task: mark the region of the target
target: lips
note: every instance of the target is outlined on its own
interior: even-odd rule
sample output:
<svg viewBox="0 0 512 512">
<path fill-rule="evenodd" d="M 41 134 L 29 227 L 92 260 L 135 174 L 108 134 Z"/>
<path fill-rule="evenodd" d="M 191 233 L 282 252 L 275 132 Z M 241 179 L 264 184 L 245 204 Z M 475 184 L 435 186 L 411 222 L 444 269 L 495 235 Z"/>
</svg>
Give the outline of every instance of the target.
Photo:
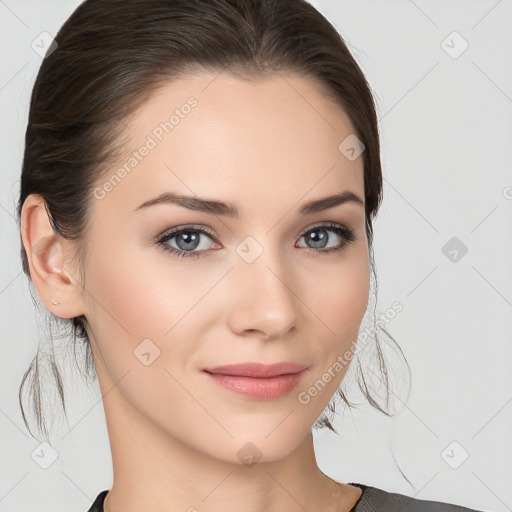
<svg viewBox="0 0 512 512">
<path fill-rule="evenodd" d="M 283 375 L 296 374 L 307 368 L 307 365 L 290 362 L 281 362 L 268 365 L 266 364 L 254 362 L 248 362 L 246 363 L 232 364 L 206 368 L 202 371 L 213 374 L 219 374 L 231 376 L 238 376 L 258 378 L 269 378 Z"/>
<path fill-rule="evenodd" d="M 308 366 L 289 362 L 284 362 L 268 365 L 252 362 L 250 363 L 235 364 L 206 368 L 202 371 L 209 379 L 229 392 L 248 399 L 261 400 L 274 400 L 284 397 L 296 389 L 304 375 L 308 370 Z"/>
</svg>

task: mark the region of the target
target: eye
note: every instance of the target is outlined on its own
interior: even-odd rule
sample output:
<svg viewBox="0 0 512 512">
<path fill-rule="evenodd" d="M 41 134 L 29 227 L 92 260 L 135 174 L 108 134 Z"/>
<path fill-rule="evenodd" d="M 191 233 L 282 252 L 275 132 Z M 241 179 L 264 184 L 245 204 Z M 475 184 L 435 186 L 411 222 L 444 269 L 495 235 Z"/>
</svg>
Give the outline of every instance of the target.
<svg viewBox="0 0 512 512">
<path fill-rule="evenodd" d="M 300 236 L 312 244 L 312 249 L 322 249 L 319 251 L 314 252 L 329 253 L 343 250 L 346 246 L 356 239 L 354 231 L 341 225 L 334 223 L 326 223 L 310 228 Z M 325 249 L 331 240 L 331 238 L 340 239 L 336 245 Z M 334 233 L 335 237 L 329 236 L 329 232 Z"/>
<path fill-rule="evenodd" d="M 158 239 L 157 242 L 161 246 L 164 251 L 175 255 L 179 257 L 191 257 L 196 258 L 200 256 L 199 253 L 208 249 L 207 244 L 202 243 L 201 238 L 206 237 L 211 239 L 215 237 L 214 233 L 204 228 L 196 228 L 192 226 L 171 230 Z M 167 242 L 173 240 L 178 247 L 174 247 Z M 196 252 L 190 252 L 196 249 L 200 250 Z"/>
</svg>

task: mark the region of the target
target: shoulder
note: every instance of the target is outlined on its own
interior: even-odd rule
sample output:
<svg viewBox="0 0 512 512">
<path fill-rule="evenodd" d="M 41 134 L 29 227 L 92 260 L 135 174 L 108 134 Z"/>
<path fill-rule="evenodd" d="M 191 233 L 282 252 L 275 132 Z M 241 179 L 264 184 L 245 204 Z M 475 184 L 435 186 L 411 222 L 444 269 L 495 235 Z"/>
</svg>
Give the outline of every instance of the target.
<svg viewBox="0 0 512 512">
<path fill-rule="evenodd" d="M 103 505 L 106 496 L 109 491 L 107 490 L 102 490 L 98 495 L 93 503 L 87 512 L 104 512 Z"/>
<path fill-rule="evenodd" d="M 360 498 L 354 507 L 351 512 L 481 512 L 476 510 L 453 504 L 436 501 L 423 500 L 414 498 L 401 494 L 388 492 L 376 487 L 358 483 L 350 483 L 350 485 L 356 486 L 362 489 L 362 493 Z M 103 512 L 103 504 L 108 491 L 107 489 L 99 493 L 91 507 L 87 512 Z"/>
<path fill-rule="evenodd" d="M 356 483 L 349 484 L 362 488 L 362 494 L 359 500 L 353 509 L 353 512 L 401 512 L 479 512 L 479 511 L 454 504 L 435 501 L 423 500 L 396 493 L 388 492 L 372 486 Z"/>
</svg>

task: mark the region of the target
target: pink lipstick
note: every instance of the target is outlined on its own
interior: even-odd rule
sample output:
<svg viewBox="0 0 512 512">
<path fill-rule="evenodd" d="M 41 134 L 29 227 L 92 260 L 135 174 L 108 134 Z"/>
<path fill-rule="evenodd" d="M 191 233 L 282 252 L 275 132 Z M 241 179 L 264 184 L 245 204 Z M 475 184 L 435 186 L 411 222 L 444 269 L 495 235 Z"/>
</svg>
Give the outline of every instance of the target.
<svg viewBox="0 0 512 512">
<path fill-rule="evenodd" d="M 219 385 L 237 394 L 250 398 L 264 400 L 276 399 L 286 395 L 297 387 L 302 377 L 308 369 L 307 365 L 285 362 L 268 365 L 250 362 L 250 363 L 232 364 L 202 369 L 211 379 Z"/>
</svg>

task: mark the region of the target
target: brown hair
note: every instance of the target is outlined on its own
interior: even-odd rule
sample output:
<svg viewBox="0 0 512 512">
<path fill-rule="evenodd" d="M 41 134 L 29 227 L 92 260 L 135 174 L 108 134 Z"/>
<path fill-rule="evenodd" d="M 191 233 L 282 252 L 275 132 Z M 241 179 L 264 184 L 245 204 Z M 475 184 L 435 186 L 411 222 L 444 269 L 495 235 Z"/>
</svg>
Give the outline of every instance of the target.
<svg viewBox="0 0 512 512">
<path fill-rule="evenodd" d="M 122 147 L 123 122 L 145 101 L 161 87 L 196 70 L 219 72 L 225 70 L 241 79 L 258 79 L 280 72 L 289 72 L 313 79 L 324 90 L 326 97 L 344 110 L 353 124 L 356 135 L 363 143 L 366 230 L 369 243 L 371 270 L 376 282 L 372 248 L 373 234 L 372 223 L 382 199 L 382 175 L 377 117 L 370 87 L 343 39 L 327 19 L 305 0 L 123 0 L 85 0 L 62 26 L 55 38 L 58 47 L 44 58 L 32 91 L 22 167 L 20 194 L 17 210 L 19 223 L 24 202 L 29 194 L 41 194 L 56 235 L 76 241 L 77 257 L 83 272 L 92 190 Z M 31 392 L 33 409 L 37 418 L 39 430 L 47 432 L 41 407 L 39 350 L 20 384 L 19 399 L 25 424 L 30 431 L 22 403 L 23 388 L 28 375 L 33 373 Z M 88 372 L 93 365 L 84 316 L 69 320 L 53 319 L 70 328 L 76 346 L 77 338 L 84 341 Z M 372 396 L 359 359 L 357 365 L 359 387 L 371 405 L 389 415 Z M 389 378 L 381 348 L 375 336 L 379 369 L 385 386 L 385 402 L 389 400 Z M 51 355 L 50 364 L 65 412 L 64 392 L 59 371 Z M 335 430 L 325 413 L 314 425 Z M 26 251 L 21 243 L 22 268 L 30 279 Z M 338 393 L 349 407 L 353 407 L 340 387 Z M 333 414 L 336 408 L 331 400 L 327 408 Z"/>
</svg>

